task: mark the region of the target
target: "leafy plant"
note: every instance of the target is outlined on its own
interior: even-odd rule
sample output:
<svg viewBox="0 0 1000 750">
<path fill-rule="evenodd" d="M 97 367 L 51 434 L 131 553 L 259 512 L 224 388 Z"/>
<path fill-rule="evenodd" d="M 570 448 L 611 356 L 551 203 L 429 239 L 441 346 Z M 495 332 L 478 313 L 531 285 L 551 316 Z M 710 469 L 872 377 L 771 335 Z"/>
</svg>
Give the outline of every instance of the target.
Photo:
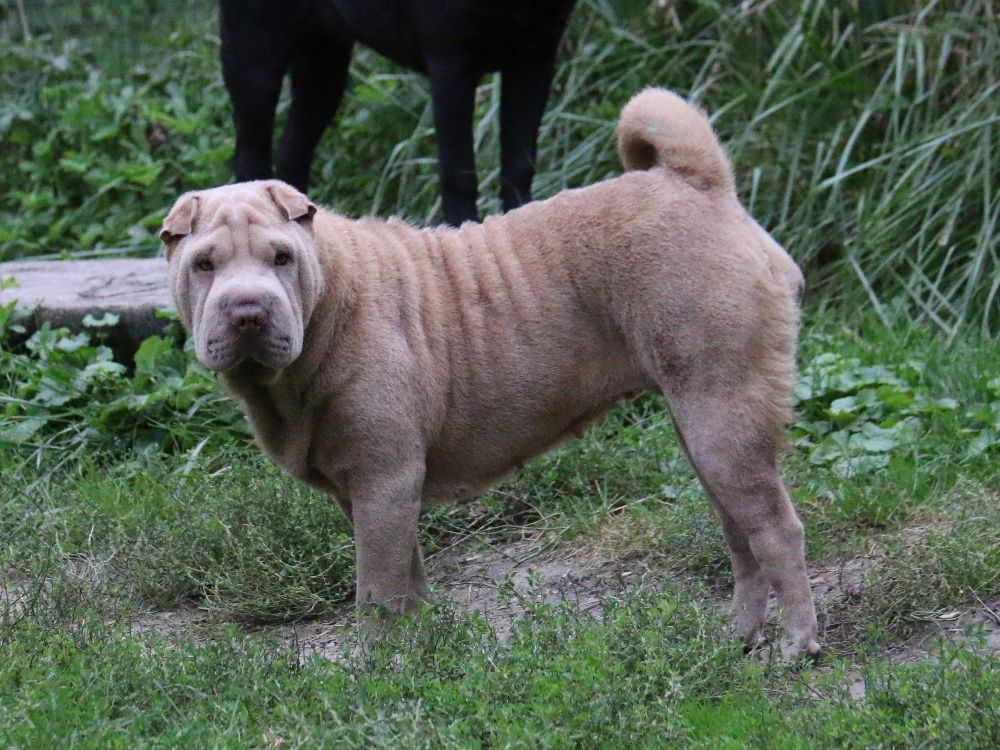
<svg viewBox="0 0 1000 750">
<path fill-rule="evenodd" d="M 986 389 L 991 398 L 990 402 L 970 411 L 966 415 L 969 420 L 969 426 L 964 429 L 964 433 L 969 438 L 968 449 L 969 455 L 978 455 L 1000 448 L 1000 376 L 986 382 Z"/>
<path fill-rule="evenodd" d="M 835 474 L 845 478 L 871 473 L 886 467 L 894 450 L 919 440 L 926 428 L 926 418 L 932 415 L 957 410 L 958 402 L 951 398 L 932 398 L 922 378 L 925 364 L 915 359 L 897 364 L 863 365 L 859 358 L 844 356 L 835 351 L 827 351 L 817 356 L 802 368 L 796 390 L 800 417 L 794 426 L 794 444 L 808 454 L 811 463 L 830 467 Z"/>
<path fill-rule="evenodd" d="M 0 422 L 0 443 L 40 448 L 54 447 L 75 452 L 87 449 L 182 451 L 192 450 L 200 441 L 242 438 L 247 435 L 245 423 L 235 406 L 221 394 L 212 374 L 173 341 L 155 335 L 144 341 L 134 356 L 133 370 L 114 360 L 111 349 L 100 342 L 102 328 L 114 323 L 113 316 L 85 321 L 86 330 L 77 333 L 45 324 L 20 347 L 0 342 L 0 364 L 6 383 L 0 395 L 3 410 Z M 13 306 L 0 308 L 0 332 L 6 326 L 13 335 L 24 329 L 11 321 Z"/>
</svg>

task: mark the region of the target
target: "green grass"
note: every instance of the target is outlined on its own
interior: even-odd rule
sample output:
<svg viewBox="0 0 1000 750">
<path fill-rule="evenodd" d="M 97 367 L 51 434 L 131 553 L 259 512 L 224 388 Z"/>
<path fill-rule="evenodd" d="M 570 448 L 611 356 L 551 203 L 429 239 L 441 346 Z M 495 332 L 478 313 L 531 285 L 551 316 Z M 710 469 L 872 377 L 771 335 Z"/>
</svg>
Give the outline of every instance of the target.
<svg viewBox="0 0 1000 750">
<path fill-rule="evenodd" d="M 119 747 L 275 747 L 733 747 L 993 747 L 998 739 L 998 659 L 964 650 L 945 650 L 938 659 L 904 667 L 879 664 L 863 669 L 864 698 L 850 697 L 845 664 L 824 675 L 763 666 L 740 659 L 738 647 L 720 637 L 721 624 L 681 588 L 652 595 L 632 592 L 604 601 L 602 623 L 563 607 L 538 606 L 519 622 L 507 643 L 500 643 L 481 618 L 439 606 L 386 636 L 362 658 L 339 664 L 301 656 L 294 648 L 238 633 L 220 632 L 208 643 L 131 636 L 92 618 L 70 632 L 46 633 L 28 627 L 4 643 L 0 674 L 0 737 L 6 746 Z"/>
<path fill-rule="evenodd" d="M 852 321 L 818 312 L 809 316 L 803 338 L 799 414 L 784 468 L 807 529 L 808 556 L 814 566 L 831 568 L 862 555 L 868 562 L 858 590 L 819 602 L 823 638 L 831 654 L 824 669 L 803 673 L 743 657 L 725 625 L 721 600 L 731 580 L 721 533 L 673 435 L 659 399 L 647 396 L 622 406 L 580 439 L 537 461 L 475 503 L 436 509 L 421 524 L 425 551 L 459 558 L 526 539 L 556 559 L 584 548 L 642 562 L 637 582 L 599 594 L 598 609 L 578 613 L 573 600 L 547 605 L 542 593 L 502 587 L 524 612 L 501 640 L 490 622 L 443 601 L 334 662 L 305 656 L 267 624 L 311 618 L 349 622 L 353 558 L 349 530 L 336 503 L 286 477 L 251 446 L 236 414 L 213 406 L 205 426 L 190 418 L 180 350 L 173 348 L 93 393 L 86 373 L 96 355 L 92 345 L 66 333 L 46 332 L 50 345 L 27 347 L 12 331 L 0 354 L 8 384 L 23 402 L 24 387 L 62 372 L 65 402 L 45 401 L 46 420 L 30 437 L 0 443 L 0 568 L 4 580 L 0 619 L 0 725 L 6 745 L 29 746 L 54 739 L 69 746 L 247 746 L 336 744 L 428 746 L 567 746 L 838 747 L 849 741 L 903 747 L 956 742 L 988 748 L 995 739 L 998 657 L 975 650 L 975 635 L 909 667 L 888 661 L 884 651 L 930 629 L 945 612 L 973 613 L 1000 600 L 1000 480 L 997 473 L 997 350 L 971 333 L 949 345 L 944 336 L 901 321 L 887 328 L 873 315 Z M 176 426 L 171 450 L 151 450 L 147 432 L 132 423 L 80 446 L 89 418 L 150 388 L 159 393 L 158 423 Z M 168 638 L 133 630 L 145 610 L 192 608 L 204 618 Z M 846 690 L 860 671 L 868 691 L 860 700 Z M 210 382 L 197 386 L 207 405 L 218 396 Z M 14 410 L 0 426 L 24 423 Z"/>
<path fill-rule="evenodd" d="M 949 3 L 673 3 L 666 16 L 643 1 L 582 0 L 568 33 L 541 138 L 536 191 L 541 197 L 619 173 L 612 135 L 620 105 L 646 84 L 668 85 L 706 105 L 736 164 L 742 198 L 806 269 L 809 289 L 800 352 L 799 402 L 783 470 L 807 530 L 807 554 L 815 572 L 864 562 L 856 583 L 818 602 L 827 662 L 803 671 L 740 654 L 721 609 L 732 580 L 723 537 L 656 397 L 642 396 L 473 503 L 434 509 L 421 522 L 422 542 L 442 589 L 470 557 L 521 547 L 562 562 L 598 553 L 637 574 L 599 591 L 593 608 L 581 613 L 572 597 L 553 604 L 543 581 L 500 589 L 519 616 L 468 613 L 446 599 L 358 644 L 348 603 L 354 567 L 350 530 L 335 502 L 287 478 L 252 446 L 244 420 L 192 355 L 175 323 L 128 362 L 116 362 L 103 340 L 108 320 L 93 320 L 81 334 L 47 329 L 27 338 L 9 307 L 0 311 L 0 744 L 12 747 L 776 747 L 995 747 L 1000 741 L 1000 663 L 975 628 L 927 650 L 912 649 L 958 612 L 971 619 L 1000 604 L 1000 367 L 997 256 L 998 25 L 986 0 Z M 227 181 L 232 144 L 228 105 L 218 70 L 213 4 L 129 0 L 118 4 L 27 2 L 28 41 L 13 2 L 0 8 L 0 258 L 79 253 L 151 253 L 161 215 L 180 191 Z M 398 213 L 420 223 L 439 219 L 433 133 L 425 82 L 363 51 L 356 56 L 350 94 L 315 163 L 316 198 L 348 214 Z M 483 211 L 496 211 L 498 85 L 490 79 L 479 89 L 477 137 Z M 287 634 L 311 621 L 330 624 L 346 650 L 333 662 L 317 657 Z M 195 612 L 167 637 L 143 628 L 146 611 Z"/>
</svg>

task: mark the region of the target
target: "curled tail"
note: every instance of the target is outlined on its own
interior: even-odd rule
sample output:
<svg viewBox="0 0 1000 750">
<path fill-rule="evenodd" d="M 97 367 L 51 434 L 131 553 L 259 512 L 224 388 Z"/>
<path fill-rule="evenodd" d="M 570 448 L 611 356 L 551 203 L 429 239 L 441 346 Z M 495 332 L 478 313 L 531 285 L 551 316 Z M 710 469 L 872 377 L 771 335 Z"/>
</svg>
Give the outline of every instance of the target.
<svg viewBox="0 0 1000 750">
<path fill-rule="evenodd" d="M 657 167 L 669 170 L 698 190 L 712 192 L 735 193 L 735 187 L 731 166 L 704 113 L 674 93 L 662 88 L 648 88 L 632 98 L 622 111 L 617 128 L 619 155 L 626 170 L 645 170 Z"/>
</svg>

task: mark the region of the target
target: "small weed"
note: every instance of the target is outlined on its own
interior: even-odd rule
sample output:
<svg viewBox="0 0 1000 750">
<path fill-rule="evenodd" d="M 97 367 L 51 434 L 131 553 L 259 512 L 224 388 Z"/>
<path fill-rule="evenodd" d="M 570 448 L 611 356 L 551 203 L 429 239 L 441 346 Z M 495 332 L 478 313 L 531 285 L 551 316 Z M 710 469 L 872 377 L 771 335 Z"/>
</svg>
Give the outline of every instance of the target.
<svg viewBox="0 0 1000 750">
<path fill-rule="evenodd" d="M 197 470 L 171 482 L 169 513 L 161 521 L 142 530 L 135 542 L 124 571 L 144 601 L 159 607 L 169 606 L 181 600 L 194 599 L 221 618 L 254 622 L 282 622 L 325 614 L 344 602 L 353 589 L 354 569 L 353 542 L 348 521 L 334 499 L 310 490 L 286 476 L 260 456 L 234 453 L 212 459 L 216 470 Z"/>
</svg>

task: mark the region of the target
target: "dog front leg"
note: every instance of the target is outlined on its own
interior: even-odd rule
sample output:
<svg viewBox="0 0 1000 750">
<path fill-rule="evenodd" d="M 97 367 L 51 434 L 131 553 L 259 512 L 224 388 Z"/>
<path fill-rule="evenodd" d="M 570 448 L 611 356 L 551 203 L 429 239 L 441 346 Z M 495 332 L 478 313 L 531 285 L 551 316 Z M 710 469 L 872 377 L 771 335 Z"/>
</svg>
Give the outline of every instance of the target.
<svg viewBox="0 0 1000 750">
<path fill-rule="evenodd" d="M 291 64 L 291 104 L 288 118 L 279 143 L 276 162 L 277 177 L 304 192 L 308 190 L 310 179 L 310 168 L 316 147 L 324 131 L 332 120 L 342 100 L 346 86 L 353 43 L 347 36 L 326 36 L 305 41 Z"/>
<path fill-rule="evenodd" d="M 418 544 L 417 533 L 424 473 L 424 463 L 414 461 L 402 467 L 354 482 L 355 488 L 351 493 L 351 512 L 354 530 L 357 565 L 357 602 L 360 606 L 376 605 L 391 613 L 411 611 L 427 598 L 427 580 Z"/>
<path fill-rule="evenodd" d="M 477 190 L 472 125 L 474 98 L 479 75 L 472 71 L 464 70 L 449 60 L 427 66 L 430 79 L 439 158 L 439 174 L 443 213 L 446 221 L 453 226 L 458 226 L 465 221 L 478 221 L 476 204 Z"/>
<path fill-rule="evenodd" d="M 288 67 L 291 42 L 291 29 L 278 21 L 268 5 L 245 5 L 235 0 L 222 0 L 220 8 L 221 62 L 224 81 L 232 101 L 236 140 L 232 165 L 238 182 L 272 177 L 272 147 L 275 113 L 283 78 Z"/>
<path fill-rule="evenodd" d="M 554 49 L 553 55 L 530 66 L 506 68 L 501 72 L 501 147 L 500 194 L 503 210 L 508 211 L 532 200 L 531 189 L 535 168 L 538 132 L 548 96 L 554 72 Z"/>
</svg>

